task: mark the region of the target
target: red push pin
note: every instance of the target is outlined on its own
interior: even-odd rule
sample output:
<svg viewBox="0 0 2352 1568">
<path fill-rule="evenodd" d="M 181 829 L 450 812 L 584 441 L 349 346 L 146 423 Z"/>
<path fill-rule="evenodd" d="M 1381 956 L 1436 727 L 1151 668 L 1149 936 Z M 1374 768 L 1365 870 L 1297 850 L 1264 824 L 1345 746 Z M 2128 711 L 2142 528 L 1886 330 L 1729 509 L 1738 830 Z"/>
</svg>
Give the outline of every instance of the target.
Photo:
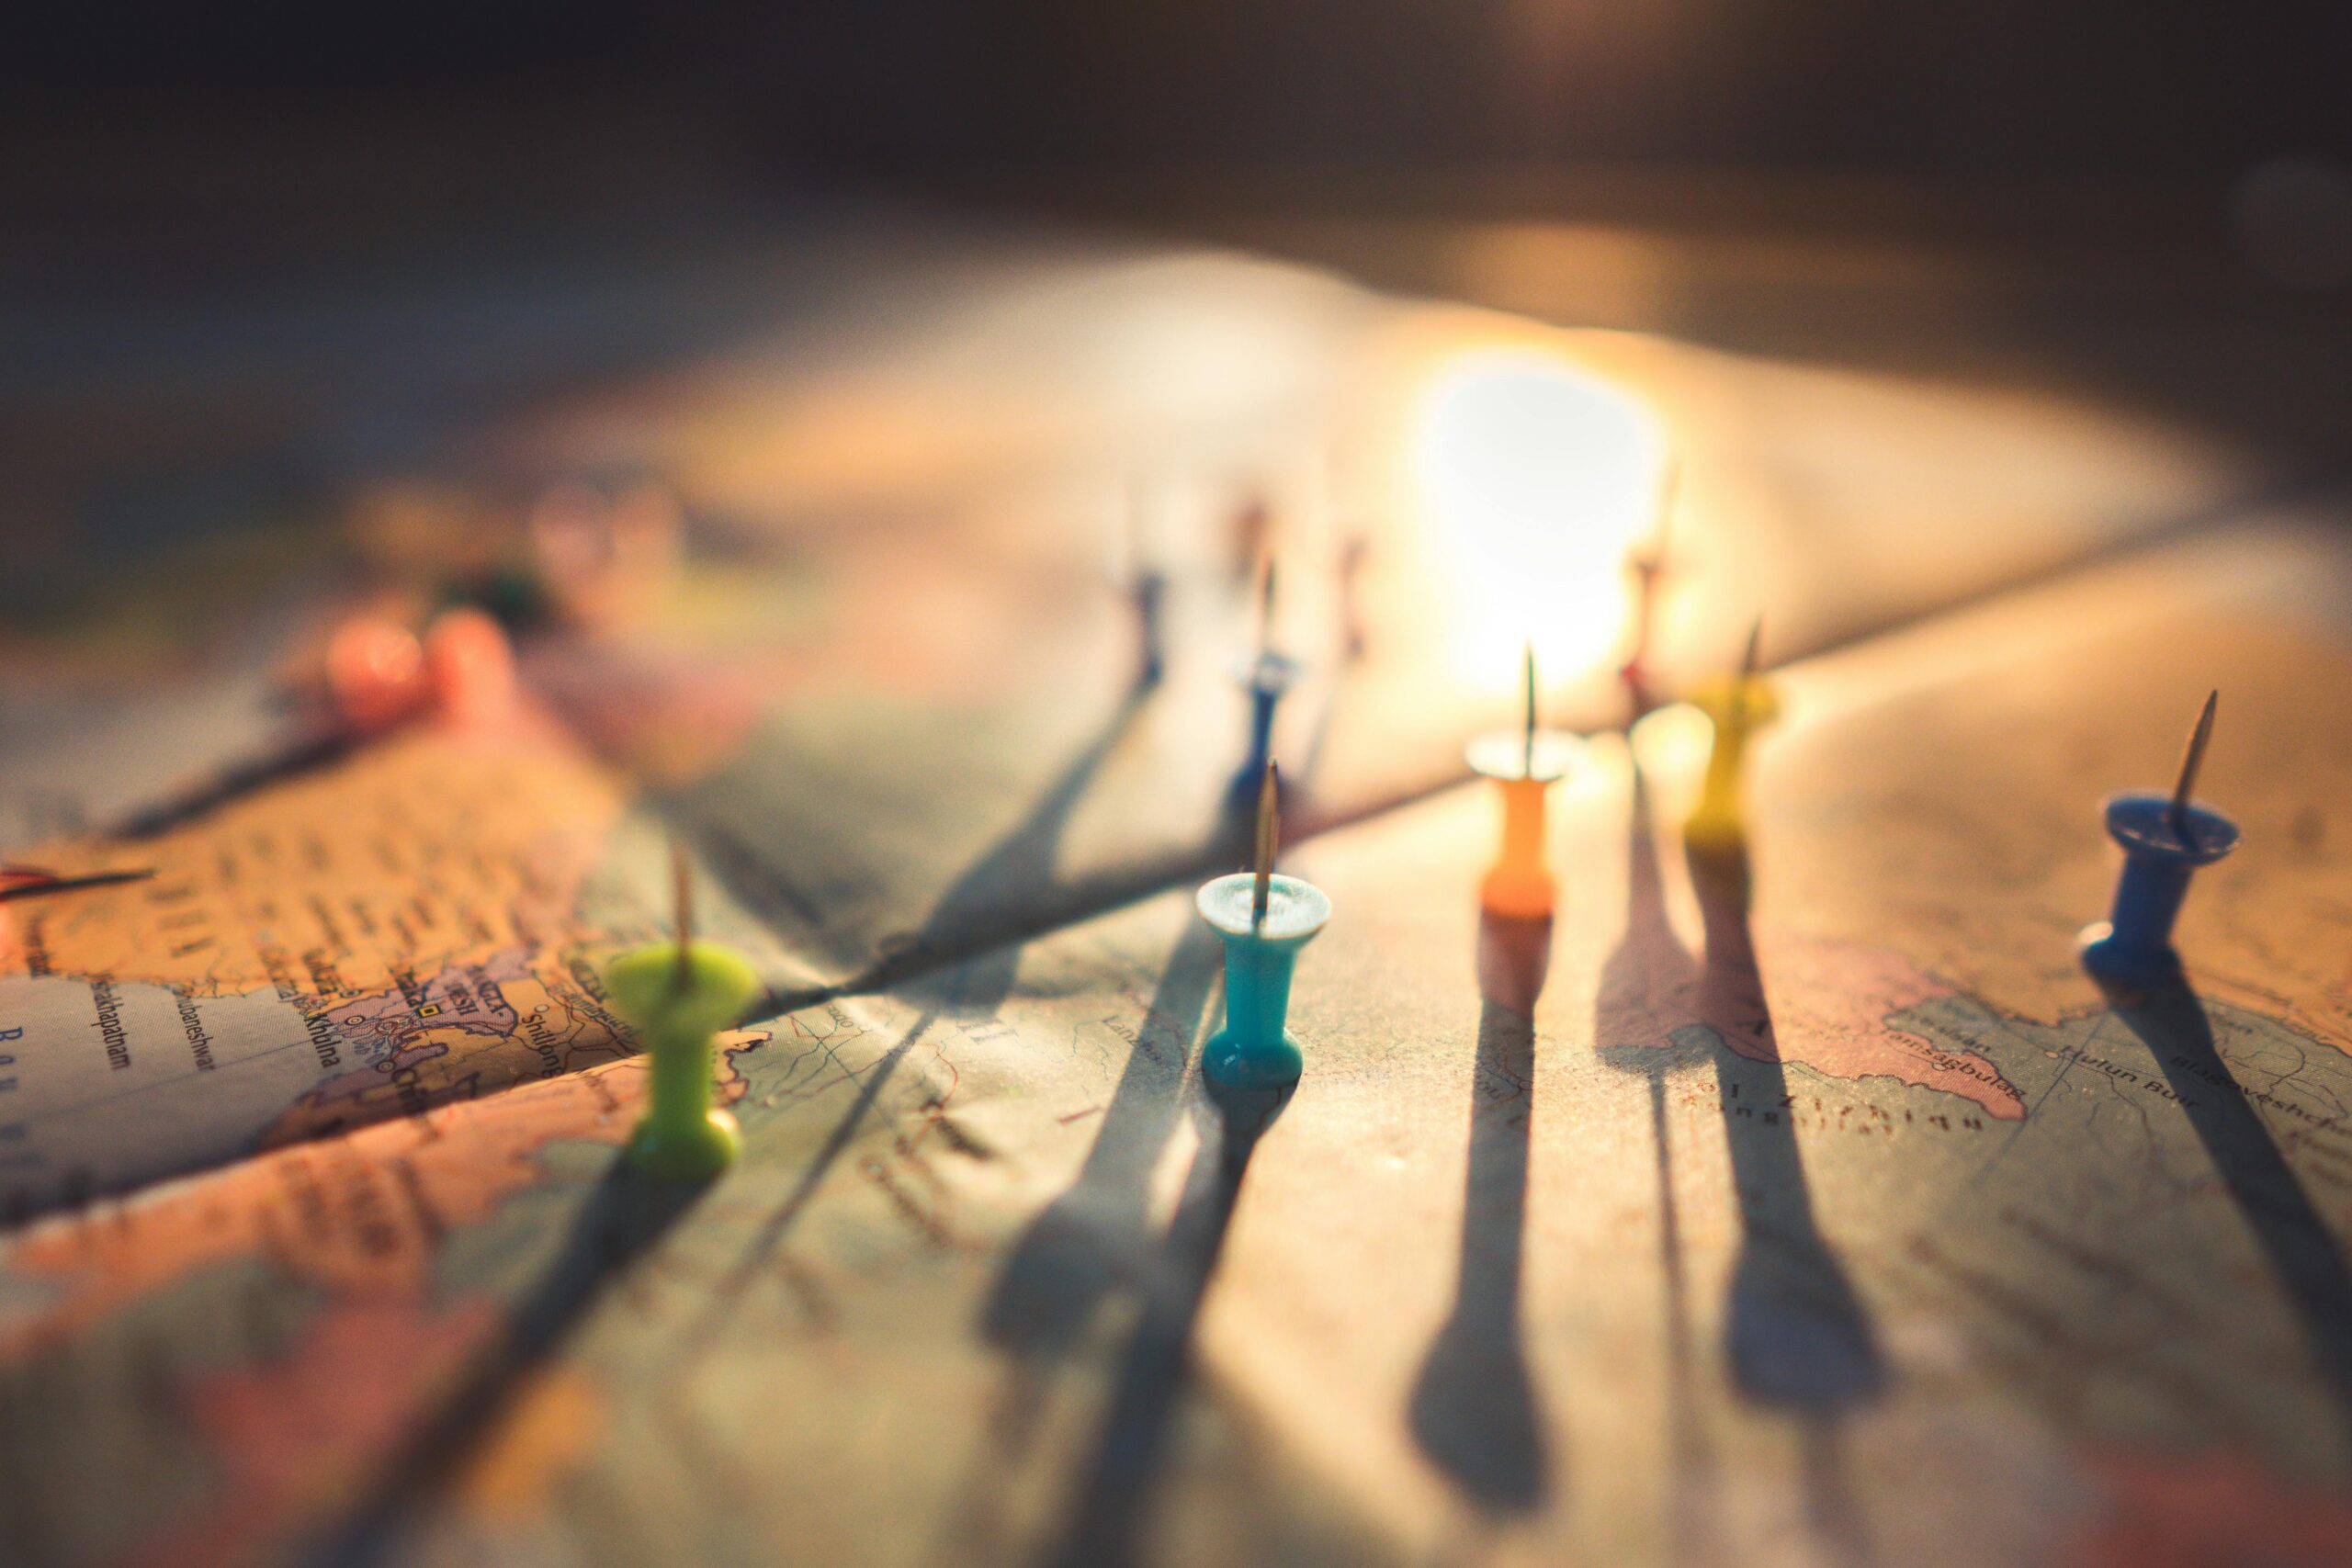
<svg viewBox="0 0 2352 1568">
<path fill-rule="evenodd" d="M 356 616 L 339 626 L 328 642 L 325 658 L 325 686 L 334 722 L 346 729 L 362 734 L 377 732 L 413 716 L 425 705 L 430 696 L 422 648 L 415 635 L 392 621 L 372 616 Z"/>
<path fill-rule="evenodd" d="M 326 714 L 274 749 L 220 770 L 165 800 L 131 815 L 116 831 L 130 837 L 153 836 L 272 783 L 335 761 L 359 743 L 408 723 L 437 716 L 461 725 L 495 724 L 513 712 L 515 686 L 512 644 L 492 617 L 479 610 L 461 607 L 438 616 L 422 641 L 397 623 L 377 616 L 356 616 L 338 628 L 328 642 L 324 665 Z"/>
<path fill-rule="evenodd" d="M 428 628 L 423 645 L 423 661 L 431 704 L 450 719 L 469 726 L 498 722 L 512 715 L 516 684 L 514 654 L 509 636 L 494 616 L 476 607 L 458 607 L 443 613 Z"/>
</svg>

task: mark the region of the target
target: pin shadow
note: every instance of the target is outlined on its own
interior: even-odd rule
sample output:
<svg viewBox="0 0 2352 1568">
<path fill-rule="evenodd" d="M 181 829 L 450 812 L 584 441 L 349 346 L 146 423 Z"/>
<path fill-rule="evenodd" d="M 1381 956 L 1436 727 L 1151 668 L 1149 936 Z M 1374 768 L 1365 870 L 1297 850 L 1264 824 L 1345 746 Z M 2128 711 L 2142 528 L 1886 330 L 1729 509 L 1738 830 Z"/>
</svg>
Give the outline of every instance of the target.
<svg viewBox="0 0 2352 1568">
<path fill-rule="evenodd" d="M 903 988 L 923 1010 L 901 1038 L 865 1075 L 854 1100 L 782 1202 L 772 1212 L 712 1294 L 712 1308 L 682 1340 L 682 1354 L 691 1355 L 715 1339 L 725 1312 L 772 1256 L 869 1116 L 898 1066 L 942 1016 L 992 1017 L 1010 996 L 1017 976 L 1022 945 L 1016 933 L 1002 931 L 992 944 L 987 941 L 985 915 L 1017 904 L 1024 891 L 1043 891 L 1055 886 L 1054 861 L 1068 819 L 1101 765 L 1148 695 L 1141 687 L 1132 690 L 1015 827 L 947 886 L 923 924 L 859 989 L 889 985 L 894 970 L 916 975 Z M 968 947 L 976 955 L 957 964 L 952 956 Z"/>
<path fill-rule="evenodd" d="M 1202 1138 L 1162 1249 L 1148 1281 L 1143 1309 L 1117 1375 L 1098 1442 L 1064 1532 L 1045 1560 L 1056 1568 L 1121 1568 L 1136 1561 L 1155 1484 L 1164 1467 L 1172 1421 L 1192 1382 L 1193 1328 L 1221 1255 L 1249 1165 L 1261 1138 L 1287 1104 L 1295 1084 L 1271 1090 L 1230 1089 L 1203 1082 L 1205 1093 L 1192 1101 Z"/>
<path fill-rule="evenodd" d="M 2346 1433 L 2352 1436 L 2352 1274 L 2337 1235 L 2328 1227 L 2221 1054 L 2205 1007 L 2184 976 L 2138 989 L 2100 981 L 2115 1015 L 2143 1043 L 2168 1081 L 2184 1112 L 2286 1292 Z"/>
<path fill-rule="evenodd" d="M 463 1470 L 493 1429 L 497 1416 L 560 1349 L 608 1284 L 651 1250 L 707 1190 L 707 1184 L 661 1179 L 644 1175 L 617 1155 L 574 1216 L 559 1253 L 529 1293 L 513 1305 L 505 1328 L 476 1359 L 451 1399 L 414 1430 L 385 1470 L 383 1482 L 345 1522 L 300 1557 L 322 1568 L 363 1568 L 397 1560 L 401 1527 L 412 1509 Z"/>
<path fill-rule="evenodd" d="M 330 769 L 356 753 L 362 741 L 341 728 L 322 728 L 288 739 L 280 750 L 233 761 L 159 801 L 136 809 L 113 825 L 110 835 L 130 841 L 154 839 L 278 784 L 288 783 Z"/>
<path fill-rule="evenodd" d="M 1751 1400 L 1820 1416 L 1834 1416 L 1872 1401 L 1883 1388 L 1884 1371 L 1874 1333 L 1841 1267 L 1819 1233 L 1793 1124 L 1787 1112 L 1786 1077 L 1757 965 L 1748 921 L 1749 868 L 1744 846 L 1686 849 L 1704 929 L 1704 963 L 1699 981 L 1699 1013 L 1719 1032 L 1736 1031 L 1764 1049 L 1735 1071 L 1725 1049 L 1713 1053 L 1721 1108 L 1744 1228 L 1728 1304 L 1728 1347 L 1735 1381 Z"/>
<path fill-rule="evenodd" d="M 1189 922 L 1164 966 L 1137 1036 L 1097 1124 L 1096 1135 L 1072 1183 L 1046 1205 L 1017 1239 L 984 1307 L 981 1327 L 986 1339 L 1028 1359 L 1057 1360 L 1076 1340 L 1102 1298 L 1145 1249 L 1149 1180 L 1177 1125 L 1186 1066 L 1220 969 L 1221 944 L 1205 924 Z"/>
<path fill-rule="evenodd" d="M 1595 1035 L 1603 1063 L 1645 1079 L 1659 1218 L 1658 1259 L 1664 1292 L 1664 1324 L 1668 1372 L 1668 1445 L 1675 1471 L 1673 1520 L 1676 1562 L 1697 1554 L 1706 1519 L 1714 1461 L 1699 1417 L 1689 1282 L 1683 1257 L 1666 1092 L 1668 1077 L 1693 1066 L 1696 1055 L 1668 1023 L 1686 1010 L 1695 985 L 1694 964 L 1668 920 L 1647 782 L 1637 760 L 1631 766 L 1625 918 L 1622 938 L 1603 964 L 1596 1003 Z"/>
<path fill-rule="evenodd" d="M 1056 862 L 1069 821 L 1103 762 L 1144 705 L 1150 689 L 1135 685 L 1016 825 L 946 886 L 916 932 L 897 942 L 872 982 L 889 984 L 900 975 L 928 970 L 910 989 L 926 1004 L 956 1016 L 991 1016 L 1011 993 L 1020 961 L 1020 939 L 1054 923 L 1069 890 L 1057 875 Z"/>
<path fill-rule="evenodd" d="M 1072 1182 L 1040 1211 L 1016 1238 L 982 1308 L 978 1327 L 983 1340 L 1005 1352 L 1005 1370 L 987 1421 L 987 1442 L 948 1509 L 943 1560 L 968 1558 L 975 1542 L 996 1542 L 1005 1530 L 1001 1505 L 1007 1472 L 1029 1452 L 1053 1378 L 1112 1293 L 1135 1289 L 1148 1264 L 1149 1182 L 1178 1124 L 1185 1074 L 1220 967 L 1221 943 L 1204 925 L 1190 921 L 1162 969 L 1137 1036 L 1097 1123 L 1094 1139 Z"/>
<path fill-rule="evenodd" d="M 1410 1430 L 1429 1460 L 1480 1505 L 1499 1512 L 1525 1511 L 1539 1506 L 1547 1491 L 1547 1468 L 1538 1404 L 1523 1346 L 1521 1299 L 1532 1111 L 1533 1010 L 1547 976 L 1552 923 L 1486 915 L 1481 919 L 1477 956 L 1482 1004 L 1469 1100 L 1470 1133 L 1455 1301 L 1417 1379 L 1409 1407 Z"/>
</svg>

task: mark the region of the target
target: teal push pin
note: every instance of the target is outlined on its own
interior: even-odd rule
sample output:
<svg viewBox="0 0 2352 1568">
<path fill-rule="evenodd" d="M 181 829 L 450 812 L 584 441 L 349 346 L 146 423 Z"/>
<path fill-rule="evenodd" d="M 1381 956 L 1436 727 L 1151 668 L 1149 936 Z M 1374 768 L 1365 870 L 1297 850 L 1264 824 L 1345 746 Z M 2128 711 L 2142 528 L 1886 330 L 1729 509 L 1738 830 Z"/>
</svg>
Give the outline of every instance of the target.
<svg viewBox="0 0 2352 1568">
<path fill-rule="evenodd" d="M 1270 1089 L 1294 1083 L 1303 1071 L 1303 1048 L 1284 1026 L 1296 953 L 1318 933 L 1330 917 L 1330 904 L 1325 893 L 1299 878 L 1273 874 L 1279 804 L 1278 771 L 1270 761 L 1264 770 L 1259 798 L 1254 872 L 1232 874 L 1204 884 L 1196 897 L 1198 911 L 1224 942 L 1227 1019 L 1204 1049 L 1203 1068 L 1211 1082 L 1228 1089 Z"/>
<path fill-rule="evenodd" d="M 2218 701 L 2218 691 L 2209 694 L 2186 751 L 2177 784 L 2170 797 L 2146 791 L 2118 795 L 2105 803 L 2105 826 L 2126 854 L 2109 920 L 2087 927 L 2080 937 L 2080 960 L 2098 980 L 2137 989 L 2153 989 L 2178 980 L 2182 968 L 2170 939 L 2172 928 L 2195 869 L 2222 859 L 2238 845 L 2238 826 L 2219 812 L 2193 804 L 2190 797 L 2211 736 Z"/>
</svg>

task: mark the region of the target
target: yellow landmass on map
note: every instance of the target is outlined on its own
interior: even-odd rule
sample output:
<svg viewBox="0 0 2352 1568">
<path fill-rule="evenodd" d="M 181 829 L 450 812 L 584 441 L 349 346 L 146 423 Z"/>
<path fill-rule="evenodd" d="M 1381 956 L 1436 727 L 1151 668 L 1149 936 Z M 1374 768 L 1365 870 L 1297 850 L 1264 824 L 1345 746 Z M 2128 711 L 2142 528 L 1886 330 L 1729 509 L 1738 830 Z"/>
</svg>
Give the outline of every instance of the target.
<svg viewBox="0 0 2352 1568">
<path fill-rule="evenodd" d="M 130 863 L 156 868 L 153 879 L 41 901 L 20 911 L 0 956 L 0 970 L 164 984 L 199 997 L 275 987 L 283 995 L 334 998 L 382 988 L 509 947 L 544 949 L 582 939 L 573 919 L 581 881 L 601 857 L 623 804 L 616 784 L 552 725 L 526 720 L 494 729 L 418 727 L 368 744 L 334 767 L 280 782 L 148 841 L 49 846 L 24 858 L 70 872 Z"/>
</svg>

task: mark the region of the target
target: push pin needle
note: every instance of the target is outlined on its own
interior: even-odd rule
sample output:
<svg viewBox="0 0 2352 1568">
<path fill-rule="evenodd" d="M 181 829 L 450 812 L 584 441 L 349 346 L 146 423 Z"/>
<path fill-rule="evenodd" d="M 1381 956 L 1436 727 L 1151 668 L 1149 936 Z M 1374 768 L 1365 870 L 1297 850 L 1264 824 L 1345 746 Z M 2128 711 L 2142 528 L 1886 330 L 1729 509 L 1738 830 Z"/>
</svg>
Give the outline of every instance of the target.
<svg viewBox="0 0 2352 1568">
<path fill-rule="evenodd" d="M 1732 702 L 1740 725 L 1745 726 L 1749 705 L 1749 695 L 1759 669 L 1760 654 L 1761 614 L 1754 621 L 1745 648 L 1738 675 L 1733 690 Z"/>
<path fill-rule="evenodd" d="M 686 991 L 692 981 L 691 950 L 693 932 L 692 883 L 690 863 L 683 842 L 673 835 L 670 841 L 673 894 L 675 944 L 674 987 L 681 992 Z"/>
<path fill-rule="evenodd" d="M 1534 653 L 1532 639 L 1523 645 L 1523 747 L 1522 777 L 1533 777 L 1535 746 L 1538 725 L 1537 705 L 1537 682 Z"/>
<path fill-rule="evenodd" d="M 2218 704 L 2218 688 L 2209 693 L 2187 747 L 2167 814 L 2168 821 L 2175 833 L 2185 843 L 2189 840 L 2188 812 L 2192 793 L 2212 730 Z"/>
<path fill-rule="evenodd" d="M 1279 776 L 1277 765 L 1270 760 L 1265 768 L 1260 793 L 1256 828 L 1252 907 L 1252 927 L 1261 927 L 1267 918 L 1272 869 L 1277 849 L 1279 812 Z"/>
<path fill-rule="evenodd" d="M 157 874 L 154 867 L 113 871 L 63 878 L 28 867 L 0 868 L 0 902 L 43 897 L 52 894 L 151 879 Z"/>
</svg>

